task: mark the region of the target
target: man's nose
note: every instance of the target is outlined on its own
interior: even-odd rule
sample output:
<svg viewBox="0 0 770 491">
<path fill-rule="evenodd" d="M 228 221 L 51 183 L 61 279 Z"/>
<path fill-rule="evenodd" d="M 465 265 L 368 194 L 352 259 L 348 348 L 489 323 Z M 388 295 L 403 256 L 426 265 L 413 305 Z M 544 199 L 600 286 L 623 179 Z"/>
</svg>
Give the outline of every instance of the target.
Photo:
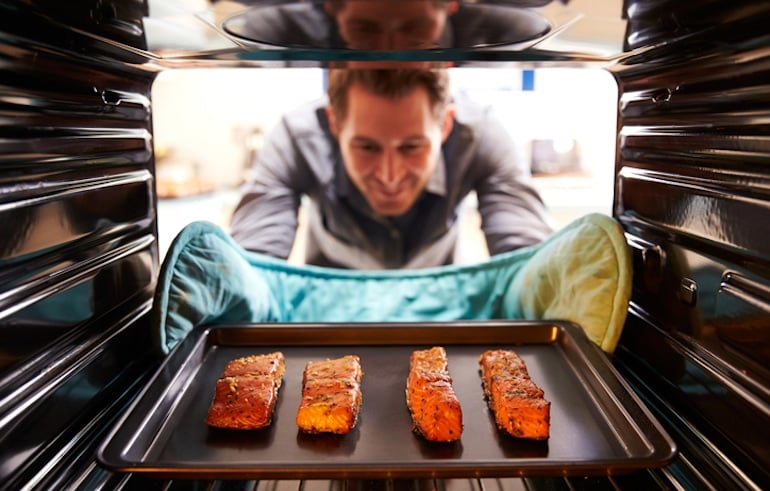
<svg viewBox="0 0 770 491">
<path fill-rule="evenodd" d="M 375 49 L 383 51 L 389 51 L 405 49 L 405 44 L 397 29 L 386 29 L 378 36 Z"/>
<path fill-rule="evenodd" d="M 396 186 L 403 178 L 405 171 L 405 167 L 402 163 L 397 151 L 386 151 L 380 166 L 378 166 L 377 178 L 384 184 L 390 186 Z"/>
</svg>

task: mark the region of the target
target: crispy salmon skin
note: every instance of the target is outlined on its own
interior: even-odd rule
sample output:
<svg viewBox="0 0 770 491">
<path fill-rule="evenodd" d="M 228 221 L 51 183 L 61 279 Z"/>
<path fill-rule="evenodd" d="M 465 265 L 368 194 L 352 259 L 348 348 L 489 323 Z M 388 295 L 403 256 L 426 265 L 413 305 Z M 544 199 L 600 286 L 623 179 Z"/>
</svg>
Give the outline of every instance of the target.
<svg viewBox="0 0 770 491">
<path fill-rule="evenodd" d="M 453 389 L 452 382 L 448 369 L 448 361 L 445 349 L 441 347 L 434 347 L 429 349 L 414 351 L 410 357 L 410 364 L 406 387 L 406 403 L 412 417 L 413 430 L 422 436 L 427 440 L 437 442 L 452 442 L 461 438 L 463 428 L 462 409 Z"/>
<path fill-rule="evenodd" d="M 512 350 L 488 350 L 479 357 L 480 370 L 485 394 L 490 408 L 494 414 L 497 426 L 514 437 L 538 440 L 548 439 L 550 434 L 550 402 L 545 399 L 542 391 L 529 376 L 525 362 Z"/>
<path fill-rule="evenodd" d="M 363 374 L 359 357 L 355 355 L 347 355 L 339 358 L 307 362 L 303 374 L 302 395 L 296 416 L 296 423 L 300 430 L 306 433 L 322 433 L 345 434 L 355 428 L 362 399 L 360 384 Z"/>
<path fill-rule="evenodd" d="M 216 384 L 213 398 L 207 414 L 206 422 L 209 426 L 221 428 L 251 430 L 264 428 L 271 424 L 279 390 L 285 370 L 285 362 L 283 353 L 276 352 L 268 354 L 247 356 L 228 362 Z"/>
</svg>

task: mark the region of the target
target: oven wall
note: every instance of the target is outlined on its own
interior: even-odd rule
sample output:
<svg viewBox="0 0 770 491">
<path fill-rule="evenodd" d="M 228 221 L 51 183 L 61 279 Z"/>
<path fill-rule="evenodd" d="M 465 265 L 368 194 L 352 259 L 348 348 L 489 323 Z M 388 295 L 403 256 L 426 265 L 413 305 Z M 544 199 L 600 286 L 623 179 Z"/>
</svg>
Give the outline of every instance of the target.
<svg viewBox="0 0 770 491">
<path fill-rule="evenodd" d="M 95 446 L 154 370 L 158 360 L 150 353 L 148 313 L 158 264 L 150 94 L 154 73 L 143 67 L 144 60 L 66 27 L 82 28 L 133 47 L 143 48 L 142 28 L 134 22 L 146 12 L 143 2 L 50 1 L 0 2 L 0 489 L 125 489 L 138 479 L 109 474 L 94 462 Z M 767 2 L 716 1 L 627 1 L 629 23 L 628 48 L 647 47 L 610 68 L 620 86 L 617 170 L 614 213 L 624 226 L 635 257 L 635 286 L 629 321 L 614 360 L 621 371 L 677 440 L 681 458 L 646 478 L 637 474 L 616 480 L 530 480 L 526 489 L 653 488 L 650 478 L 664 489 L 768 489 L 768 443 L 770 271 L 768 182 L 770 178 L 770 65 Z M 189 483 L 199 489 L 217 487 L 209 483 Z M 501 489 L 523 489 L 518 482 Z M 141 480 L 135 489 L 149 489 Z"/>
<path fill-rule="evenodd" d="M 614 213 L 622 223 L 635 256 L 635 278 L 631 312 L 616 359 L 676 437 L 683 457 L 673 469 L 693 482 L 704 481 L 720 489 L 735 489 L 736 483 L 767 488 L 770 463 L 770 231 L 770 30 L 770 5 L 766 2 L 627 2 L 629 24 L 628 49 L 651 46 L 612 68 L 620 86 L 617 172 Z"/>
<path fill-rule="evenodd" d="M 150 350 L 148 318 L 158 261 L 149 91 L 155 74 L 139 68 L 127 54 L 50 22 L 38 9 L 65 20 L 90 20 L 103 34 L 140 48 L 143 42 L 136 25 L 119 20 L 141 18 L 142 2 L 126 3 L 124 12 L 98 2 L 25 2 L 23 7 L 4 1 L 0 7 L 0 489 L 65 489 L 74 483 L 92 490 L 109 475 L 94 465 L 94 448 L 116 415 L 122 411 L 157 363 Z"/>
</svg>

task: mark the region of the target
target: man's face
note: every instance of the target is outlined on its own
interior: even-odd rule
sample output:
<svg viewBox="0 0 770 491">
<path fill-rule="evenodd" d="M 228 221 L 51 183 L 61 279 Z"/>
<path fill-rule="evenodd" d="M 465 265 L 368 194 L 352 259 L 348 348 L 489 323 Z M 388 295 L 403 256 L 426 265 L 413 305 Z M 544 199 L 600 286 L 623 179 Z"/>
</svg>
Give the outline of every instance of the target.
<svg viewBox="0 0 770 491">
<path fill-rule="evenodd" d="M 429 48 L 435 46 L 444 30 L 447 18 L 457 7 L 456 2 L 437 2 L 433 0 L 352 0 L 340 2 L 338 10 L 334 13 L 341 36 L 350 48 L 374 50 L 403 50 L 415 48 Z"/>
<path fill-rule="evenodd" d="M 391 99 L 373 94 L 355 83 L 347 93 L 347 113 L 342 121 L 336 120 L 332 110 L 328 109 L 332 130 L 338 139 L 345 168 L 351 180 L 360 191 L 375 212 L 384 216 L 399 216 L 408 211 L 421 194 L 435 169 L 440 155 L 441 145 L 451 130 L 453 118 L 453 108 L 449 107 L 442 118 L 437 118 L 432 109 L 427 91 L 422 87 L 417 87 L 401 98 Z"/>
</svg>

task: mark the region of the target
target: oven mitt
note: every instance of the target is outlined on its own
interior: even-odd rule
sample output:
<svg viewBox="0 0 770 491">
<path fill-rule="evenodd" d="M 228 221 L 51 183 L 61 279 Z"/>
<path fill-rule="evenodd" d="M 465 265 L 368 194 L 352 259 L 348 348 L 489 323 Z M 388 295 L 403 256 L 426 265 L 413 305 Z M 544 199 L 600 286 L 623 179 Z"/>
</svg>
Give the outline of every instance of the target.
<svg viewBox="0 0 770 491">
<path fill-rule="evenodd" d="M 159 276 L 154 297 L 152 316 L 155 346 L 165 355 L 194 328 L 199 325 L 254 321 L 268 322 L 279 320 L 278 309 L 267 283 L 259 272 L 251 269 L 244 256 L 245 251 L 214 224 L 207 222 L 194 222 L 183 229 L 176 237 L 167 251 Z"/>
<path fill-rule="evenodd" d="M 615 220 L 605 215 L 591 214 L 574 221 L 542 243 L 523 251 L 518 258 L 526 263 L 513 279 L 503 303 L 503 318 L 514 319 L 563 319 L 572 321 L 580 325 L 588 337 L 607 353 L 613 352 L 619 339 L 625 321 L 632 289 L 632 265 L 631 253 L 622 230 Z"/>
<path fill-rule="evenodd" d="M 621 228 L 610 216 L 591 214 L 574 221 L 539 244 L 494 256 L 480 264 L 408 270 L 362 271 L 289 264 L 285 261 L 244 250 L 220 228 L 208 222 L 194 222 L 181 231 L 169 248 L 158 279 L 153 308 L 154 332 L 158 349 L 165 355 L 196 326 L 206 324 L 279 322 L 385 322 L 520 319 L 532 320 L 559 319 L 572 321 L 582 326 L 589 338 L 608 353 L 614 350 L 624 323 L 631 290 L 631 255 Z"/>
</svg>

